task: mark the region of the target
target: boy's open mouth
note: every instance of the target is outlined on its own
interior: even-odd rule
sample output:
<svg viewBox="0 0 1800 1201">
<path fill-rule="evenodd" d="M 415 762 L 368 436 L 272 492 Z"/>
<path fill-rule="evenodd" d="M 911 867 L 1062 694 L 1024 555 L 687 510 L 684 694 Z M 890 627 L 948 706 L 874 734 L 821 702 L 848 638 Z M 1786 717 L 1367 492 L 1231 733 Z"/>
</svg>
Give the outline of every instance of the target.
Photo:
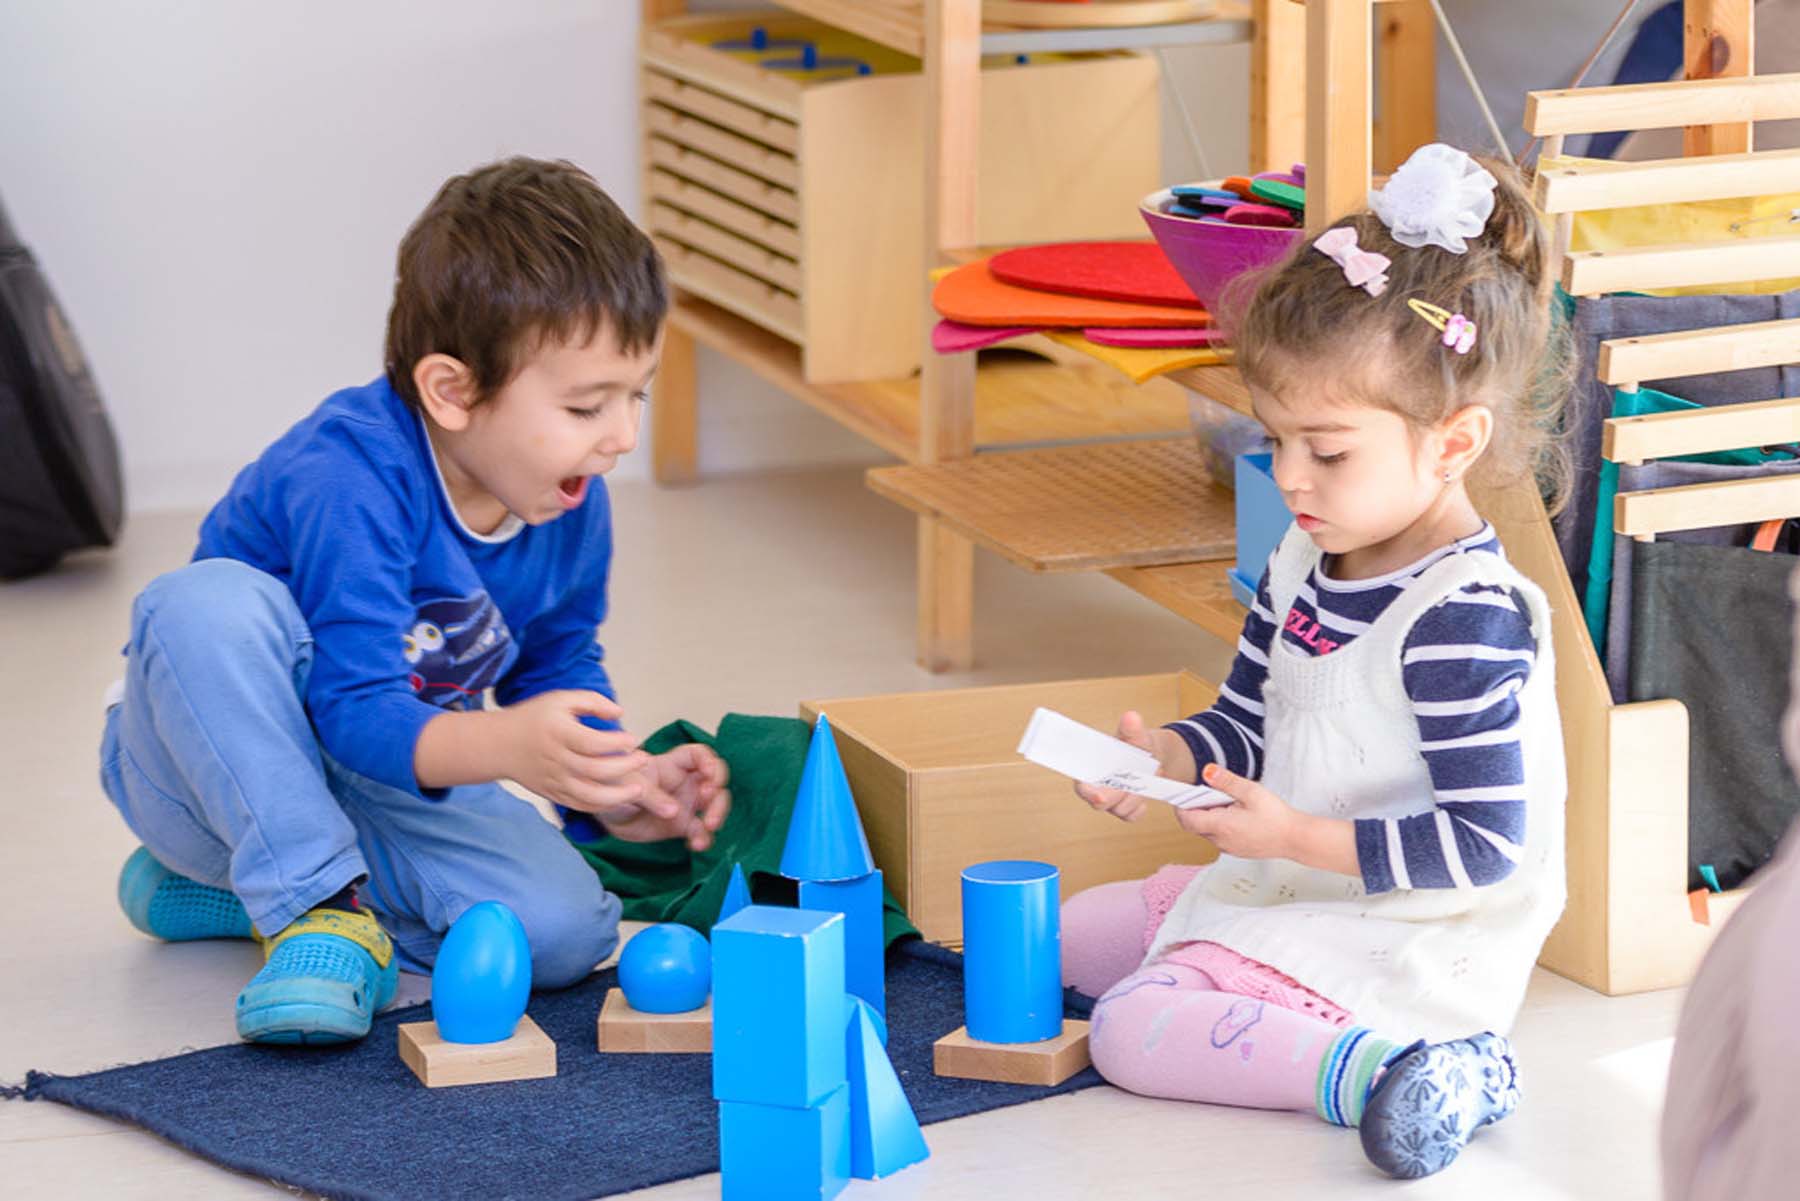
<svg viewBox="0 0 1800 1201">
<path fill-rule="evenodd" d="M 571 508 L 579 506 L 585 498 L 590 477 L 583 475 L 566 477 L 559 482 L 559 495 L 566 507 Z"/>
</svg>

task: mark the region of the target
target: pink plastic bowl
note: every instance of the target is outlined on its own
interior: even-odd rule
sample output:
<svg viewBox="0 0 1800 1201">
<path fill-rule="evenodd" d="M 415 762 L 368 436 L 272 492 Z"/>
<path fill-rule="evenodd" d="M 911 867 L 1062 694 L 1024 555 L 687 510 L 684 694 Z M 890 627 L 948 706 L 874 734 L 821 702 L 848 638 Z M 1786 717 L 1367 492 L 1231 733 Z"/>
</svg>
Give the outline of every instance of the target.
<svg viewBox="0 0 1800 1201">
<path fill-rule="evenodd" d="M 1215 306 L 1226 285 L 1239 274 L 1279 259 L 1304 232 L 1297 228 L 1287 229 L 1231 224 L 1176 215 L 1165 211 L 1174 198 L 1171 190 L 1164 189 L 1148 196 L 1140 205 L 1140 213 L 1167 258 L 1184 281 L 1209 310 Z"/>
</svg>

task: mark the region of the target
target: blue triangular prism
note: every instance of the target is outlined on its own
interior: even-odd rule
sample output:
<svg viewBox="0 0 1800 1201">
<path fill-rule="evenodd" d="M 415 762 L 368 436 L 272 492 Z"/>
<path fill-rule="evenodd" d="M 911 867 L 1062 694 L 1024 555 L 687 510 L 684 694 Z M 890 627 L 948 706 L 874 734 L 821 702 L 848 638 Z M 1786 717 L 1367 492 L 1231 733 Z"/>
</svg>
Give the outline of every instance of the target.
<svg viewBox="0 0 1800 1201">
<path fill-rule="evenodd" d="M 827 718 L 819 715 L 802 772 L 779 873 L 794 880 L 830 881 L 857 878 L 874 871 L 874 864 Z"/>
<path fill-rule="evenodd" d="M 929 1150 L 915 1115 L 877 1034 L 872 1008 L 859 998 L 849 997 L 851 1014 L 846 1033 L 850 1113 L 851 1176 L 862 1179 L 877 1180 L 928 1158 Z"/>
<path fill-rule="evenodd" d="M 750 892 L 741 868 L 741 864 L 734 863 L 730 880 L 719 912 L 715 919 L 714 924 L 725 920 L 752 903 Z"/>
</svg>

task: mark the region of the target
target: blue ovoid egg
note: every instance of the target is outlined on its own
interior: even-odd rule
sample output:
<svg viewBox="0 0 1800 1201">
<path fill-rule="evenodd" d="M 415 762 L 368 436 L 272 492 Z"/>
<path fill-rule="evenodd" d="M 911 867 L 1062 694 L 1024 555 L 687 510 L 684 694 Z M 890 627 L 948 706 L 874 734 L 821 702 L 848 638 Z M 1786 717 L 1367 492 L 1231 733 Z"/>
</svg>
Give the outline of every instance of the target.
<svg viewBox="0 0 1800 1201">
<path fill-rule="evenodd" d="M 531 960 L 528 940 L 522 922 L 510 908 L 498 901 L 483 901 L 471 907 L 456 920 L 441 945 L 432 974 L 432 1007 L 439 1035 L 448 1042 L 471 1044 L 499 1042 L 512 1036 L 526 1007 L 531 985 Z"/>
<path fill-rule="evenodd" d="M 709 996 L 711 983 L 711 948 L 706 939 L 691 927 L 673 923 L 652 925 L 636 934 L 625 946 L 618 964 L 619 983 L 628 1004 L 641 1013 L 684 1013 L 699 1008 Z"/>
</svg>

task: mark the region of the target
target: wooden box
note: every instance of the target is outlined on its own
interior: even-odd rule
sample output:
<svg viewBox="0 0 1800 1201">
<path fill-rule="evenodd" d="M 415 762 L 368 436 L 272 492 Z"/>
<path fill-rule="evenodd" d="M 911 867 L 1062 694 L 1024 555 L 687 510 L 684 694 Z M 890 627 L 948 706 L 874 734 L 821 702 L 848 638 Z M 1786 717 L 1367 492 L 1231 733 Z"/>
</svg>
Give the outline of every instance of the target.
<svg viewBox="0 0 1800 1201">
<path fill-rule="evenodd" d="M 1139 821 L 1128 823 L 1090 809 L 1074 795 L 1068 779 L 1019 757 L 1015 749 L 1033 710 L 1041 705 L 1111 733 L 1122 711 L 1135 708 L 1153 725 L 1209 707 L 1217 691 L 1194 675 L 1178 673 L 805 702 L 800 715 L 810 722 L 822 711 L 829 718 L 875 859 L 889 887 L 928 940 L 956 945 L 961 943 L 960 872 L 970 864 L 997 859 L 1037 859 L 1060 866 L 1062 899 L 1098 883 L 1146 876 L 1169 862 L 1206 862 L 1215 855 L 1211 844 L 1181 829 L 1169 807 L 1156 805 Z"/>
<path fill-rule="evenodd" d="M 759 324 L 801 347 L 806 380 L 821 383 L 902 377 L 919 367 L 925 307 L 924 218 L 924 81 L 918 60 L 799 16 L 771 13 L 679 17 L 645 29 L 641 49 L 645 187 L 643 215 L 678 286 Z M 1159 185 L 1160 129 L 1159 71 L 1153 58 L 1116 54 L 1034 55 L 1026 66 L 1000 55 L 983 65 L 978 232 L 983 245 L 1146 235 L 1136 205 Z M 866 62 L 872 73 L 782 70 L 763 65 L 795 51 L 736 52 L 712 48 L 715 42 L 744 39 L 757 26 L 774 38 L 811 40 L 825 59 Z"/>
</svg>

